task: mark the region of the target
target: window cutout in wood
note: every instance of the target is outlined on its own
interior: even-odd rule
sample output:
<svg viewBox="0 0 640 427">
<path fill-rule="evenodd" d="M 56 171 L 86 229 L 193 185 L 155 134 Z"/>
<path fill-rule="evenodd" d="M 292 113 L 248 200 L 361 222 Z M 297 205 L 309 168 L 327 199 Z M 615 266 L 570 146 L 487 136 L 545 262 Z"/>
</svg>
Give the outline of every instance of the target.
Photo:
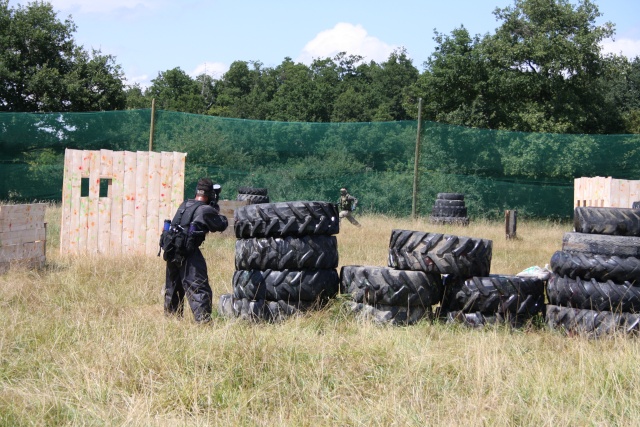
<svg viewBox="0 0 640 427">
<path fill-rule="evenodd" d="M 88 197 L 89 195 L 89 178 L 81 178 L 81 182 L 80 191 L 81 189 L 80 197 Z"/>
</svg>

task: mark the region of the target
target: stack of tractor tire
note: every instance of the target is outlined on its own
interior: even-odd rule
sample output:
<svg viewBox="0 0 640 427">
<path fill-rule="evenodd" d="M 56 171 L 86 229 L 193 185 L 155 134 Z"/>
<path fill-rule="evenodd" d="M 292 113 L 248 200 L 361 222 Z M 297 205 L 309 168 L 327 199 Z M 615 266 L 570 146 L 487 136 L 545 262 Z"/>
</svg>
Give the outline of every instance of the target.
<svg viewBox="0 0 640 427">
<path fill-rule="evenodd" d="M 491 260 L 492 244 L 490 240 L 417 231 L 396 229 L 391 232 L 388 257 L 388 267 L 346 266 L 341 269 L 341 285 L 352 297 L 351 307 L 354 312 L 365 314 L 378 322 L 396 324 L 412 324 L 424 318 L 432 318 L 434 306 L 441 304 L 444 292 L 443 279 L 449 276 L 466 277 L 488 273 Z"/>
<path fill-rule="evenodd" d="M 539 277 L 493 274 L 485 276 L 476 276 L 465 279 L 455 276 L 447 276 L 444 280 L 445 292 L 442 307 L 447 323 L 460 323 L 473 327 L 481 327 L 488 324 L 506 324 L 516 327 L 520 327 L 532 321 L 535 317 L 544 313 L 545 305 L 545 281 Z"/>
<path fill-rule="evenodd" d="M 469 225 L 469 219 L 467 215 L 467 207 L 465 206 L 464 195 L 460 193 L 438 193 L 431 215 L 429 218 L 429 222 L 435 224 L 446 224 Z"/>
<path fill-rule="evenodd" d="M 350 265 L 342 267 L 340 274 L 341 288 L 350 295 L 349 307 L 353 313 L 362 317 L 382 324 L 403 325 L 413 324 L 424 318 L 431 318 L 433 305 L 437 304 L 442 292 L 442 282 L 439 275 L 420 271 L 407 271 L 386 267 Z"/>
<path fill-rule="evenodd" d="M 574 232 L 564 233 L 562 250 L 554 253 L 550 262 L 552 275 L 547 285 L 547 297 L 549 301 L 546 312 L 546 319 L 549 326 L 573 334 L 580 333 L 596 336 L 618 333 L 637 333 L 640 329 L 640 209 L 598 207 L 577 207 L 574 211 Z"/>
<path fill-rule="evenodd" d="M 237 201 L 246 201 L 250 204 L 271 203 L 268 195 L 268 190 L 265 188 L 259 188 L 243 186 L 238 188 Z"/>
<path fill-rule="evenodd" d="M 280 321 L 300 312 L 319 308 L 339 292 L 338 257 L 337 240 L 335 236 L 339 231 L 339 216 L 334 204 L 315 201 L 297 201 L 265 204 L 250 204 L 236 209 L 234 215 L 234 231 L 237 238 L 235 250 L 235 270 L 232 281 L 233 293 L 221 295 L 219 303 L 219 313 L 223 316 L 270 322 Z"/>
<path fill-rule="evenodd" d="M 531 278 L 522 278 L 515 276 L 489 275 L 493 244 L 491 240 L 471 237 L 403 230 L 394 230 L 391 237 L 389 253 L 389 265 L 396 268 L 422 271 L 441 276 L 443 286 L 438 311 L 440 316 L 448 322 L 459 322 L 471 326 L 480 326 L 491 323 L 520 320 L 524 314 L 539 313 L 544 302 L 544 284 Z"/>
</svg>

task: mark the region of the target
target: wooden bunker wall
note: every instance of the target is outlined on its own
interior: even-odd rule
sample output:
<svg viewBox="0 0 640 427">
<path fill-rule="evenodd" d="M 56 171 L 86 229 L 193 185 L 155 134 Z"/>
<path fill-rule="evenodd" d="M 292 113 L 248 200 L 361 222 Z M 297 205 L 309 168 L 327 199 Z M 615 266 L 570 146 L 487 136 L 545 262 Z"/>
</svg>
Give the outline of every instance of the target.
<svg viewBox="0 0 640 427">
<path fill-rule="evenodd" d="M 45 264 L 46 252 L 46 226 L 45 219 L 46 203 L 41 203 L 29 204 L 5 205 L 0 206 L 0 272 L 6 271 L 12 263 L 18 263 L 32 267 L 39 267 Z"/>
<path fill-rule="evenodd" d="M 615 179 L 611 177 L 582 177 L 574 179 L 574 207 L 592 206 L 593 207 L 610 207 L 631 208 L 634 201 L 640 201 L 640 181 L 636 180 L 631 180 Z"/>
<path fill-rule="evenodd" d="M 137 152 L 102 150 L 75 150 L 67 149 L 65 153 L 60 240 L 60 254 L 157 254 L 159 241 L 164 219 L 171 218 L 183 200 L 186 153 L 172 152 Z"/>
</svg>

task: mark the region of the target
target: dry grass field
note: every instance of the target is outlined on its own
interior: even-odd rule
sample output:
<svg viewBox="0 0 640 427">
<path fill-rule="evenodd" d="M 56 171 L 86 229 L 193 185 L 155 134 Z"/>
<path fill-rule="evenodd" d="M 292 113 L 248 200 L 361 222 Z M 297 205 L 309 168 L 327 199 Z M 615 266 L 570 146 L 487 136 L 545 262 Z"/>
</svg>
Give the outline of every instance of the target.
<svg viewBox="0 0 640 427">
<path fill-rule="evenodd" d="M 164 317 L 162 306 L 164 264 L 158 257 L 61 257 L 58 252 L 60 209 L 52 205 L 47 214 L 49 232 L 46 268 L 38 271 L 16 268 L 0 276 L 0 426 L 198 426 L 221 425 L 274 426 L 467 426 L 603 426 L 640 425 L 640 401 L 638 397 L 640 345 L 635 337 L 615 336 L 597 340 L 567 336 L 539 325 L 517 330 L 498 325 L 479 329 L 427 321 L 405 327 L 381 326 L 352 317 L 339 298 L 322 310 L 276 324 L 257 324 L 217 317 L 208 325 L 195 325 L 189 311 L 184 320 Z M 505 240 L 503 223 L 473 222 L 467 227 L 433 226 L 424 221 L 360 215 L 361 229 L 344 222 L 338 238 L 341 265 L 386 265 L 388 240 L 393 228 L 433 231 L 493 239 L 492 273 L 514 274 L 532 265 L 544 266 L 561 246 L 563 232 L 570 231 L 570 224 L 520 221 L 517 240 Z M 204 246 L 216 307 L 218 296 L 231 291 L 235 238 L 221 235 L 209 237 Z"/>
</svg>

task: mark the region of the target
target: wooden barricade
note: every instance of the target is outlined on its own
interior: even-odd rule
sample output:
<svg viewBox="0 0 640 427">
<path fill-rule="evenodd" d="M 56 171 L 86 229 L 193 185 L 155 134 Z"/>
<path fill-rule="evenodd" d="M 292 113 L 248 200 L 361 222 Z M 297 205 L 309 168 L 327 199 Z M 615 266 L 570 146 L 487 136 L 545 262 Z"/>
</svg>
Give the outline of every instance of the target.
<svg viewBox="0 0 640 427">
<path fill-rule="evenodd" d="M 172 218 L 184 197 L 184 176 L 186 153 L 170 152 L 119 152 L 108 150 L 75 150 L 67 149 L 65 153 L 60 240 L 60 254 L 157 254 L 159 238 L 165 218 Z"/>
<path fill-rule="evenodd" d="M 0 206 L 0 272 L 6 271 L 14 262 L 31 267 L 42 267 L 46 259 L 46 224 L 44 220 L 46 208 L 46 204 L 42 203 L 35 204 L 5 205 Z"/>
<path fill-rule="evenodd" d="M 634 201 L 640 200 L 640 181 L 636 180 L 629 180 L 615 179 L 611 177 L 583 177 L 574 179 L 574 207 L 592 206 L 593 207 L 612 207 L 631 208 Z"/>
</svg>

